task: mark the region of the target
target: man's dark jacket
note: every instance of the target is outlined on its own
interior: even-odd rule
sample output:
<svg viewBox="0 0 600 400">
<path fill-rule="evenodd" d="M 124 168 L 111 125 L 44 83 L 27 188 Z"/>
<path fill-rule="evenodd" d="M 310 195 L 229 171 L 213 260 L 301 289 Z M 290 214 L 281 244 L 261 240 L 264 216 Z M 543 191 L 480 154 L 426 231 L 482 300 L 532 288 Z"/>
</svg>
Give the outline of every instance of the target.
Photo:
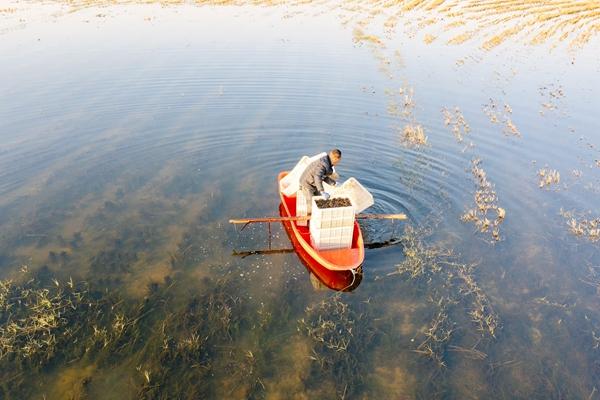
<svg viewBox="0 0 600 400">
<path fill-rule="evenodd" d="M 328 176 L 333 173 L 333 167 L 329 155 L 327 155 L 309 164 L 303 173 L 300 178 L 300 187 L 311 190 L 315 195 L 324 191 L 322 182 L 324 181 L 332 186 L 336 182 Z"/>
</svg>

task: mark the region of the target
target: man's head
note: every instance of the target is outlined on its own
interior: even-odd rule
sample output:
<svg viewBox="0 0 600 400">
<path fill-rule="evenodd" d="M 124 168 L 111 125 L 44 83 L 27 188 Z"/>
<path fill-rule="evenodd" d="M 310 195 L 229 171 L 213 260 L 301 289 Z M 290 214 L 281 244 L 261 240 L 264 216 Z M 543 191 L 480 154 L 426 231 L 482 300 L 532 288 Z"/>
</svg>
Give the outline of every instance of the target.
<svg viewBox="0 0 600 400">
<path fill-rule="evenodd" d="M 341 159 L 341 150 L 340 150 L 336 148 L 334 149 L 332 149 L 329 153 L 329 157 L 333 166 L 337 165 Z"/>
</svg>

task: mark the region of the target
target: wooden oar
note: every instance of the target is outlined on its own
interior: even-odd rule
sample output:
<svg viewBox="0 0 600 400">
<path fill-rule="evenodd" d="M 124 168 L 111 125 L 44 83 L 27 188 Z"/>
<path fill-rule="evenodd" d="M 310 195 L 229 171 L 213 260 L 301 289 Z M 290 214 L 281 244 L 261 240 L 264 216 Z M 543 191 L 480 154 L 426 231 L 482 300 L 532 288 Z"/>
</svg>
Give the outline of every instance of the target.
<svg viewBox="0 0 600 400">
<path fill-rule="evenodd" d="M 303 221 L 310 220 L 310 216 L 295 216 L 293 217 L 269 217 L 257 218 L 235 219 L 230 219 L 228 223 L 237 224 L 262 223 L 280 222 L 291 221 Z M 407 216 L 404 214 L 357 214 L 356 217 L 358 219 L 381 219 L 402 220 L 406 220 Z"/>
</svg>

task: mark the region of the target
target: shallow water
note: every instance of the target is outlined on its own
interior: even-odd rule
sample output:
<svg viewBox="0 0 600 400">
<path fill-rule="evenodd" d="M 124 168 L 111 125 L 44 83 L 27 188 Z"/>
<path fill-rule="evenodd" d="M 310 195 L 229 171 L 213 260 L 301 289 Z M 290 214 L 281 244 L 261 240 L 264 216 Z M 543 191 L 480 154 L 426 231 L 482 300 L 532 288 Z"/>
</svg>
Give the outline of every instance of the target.
<svg viewBox="0 0 600 400">
<path fill-rule="evenodd" d="M 600 258 L 597 240 L 572 234 L 561 209 L 579 220 L 600 217 L 600 123 L 597 116 L 600 81 L 600 43 L 597 38 L 574 50 L 558 42 L 533 47 L 514 38 L 487 52 L 474 40 L 452 47 L 437 39 L 428 45 L 410 23 L 390 37 L 368 26 L 383 42 L 362 39 L 342 11 L 323 3 L 297 7 L 279 6 L 117 5 L 74 8 L 61 4 L 10 4 L 1 12 L 0 115 L 0 276 L 21 285 L 33 278 L 42 287 L 66 288 L 70 278 L 89 285 L 90 297 L 103 304 L 62 321 L 56 332 L 79 325 L 54 354 L 41 361 L 10 351 L 1 358 L 1 398 L 408 398 L 600 398 L 599 306 Z M 352 292 L 338 294 L 320 287 L 293 253 L 236 257 L 232 252 L 267 248 L 269 242 L 265 226 L 252 226 L 240 232 L 226 222 L 231 217 L 277 215 L 276 175 L 304 156 L 336 146 L 343 150 L 342 179 L 354 176 L 375 195 L 374 213 L 406 212 L 410 221 L 395 225 L 381 220 L 362 224 L 368 242 L 378 242 L 405 235 L 403 244 L 366 251 L 363 280 Z M 476 158 L 507 217 L 498 223 L 500 241 L 460 218 L 474 206 L 479 180 L 470 171 Z M 426 262 L 427 275 L 411 279 L 396 266 L 412 257 L 405 227 L 428 228 L 430 234 L 417 233 L 426 249 L 434 246 L 441 260 L 440 271 L 429 271 L 438 258 Z M 443 313 L 452 336 L 435 347 L 440 360 L 423 353 L 429 328 Z M 472 320 L 478 294 L 500 323 L 492 334 Z M 443 108 L 453 112 L 457 106 L 470 128 L 460 143 L 444 120 Z M 402 139 L 405 124 L 422 125 L 428 142 L 414 146 Z M 539 169 L 558 170 L 561 181 L 540 188 Z M 291 247 L 284 230 L 273 226 L 272 248 Z M 457 265 L 476 264 L 470 274 L 475 286 L 468 288 Z M 12 310 L 2 308 L 3 330 L 9 326 Z M 114 324 L 125 314 L 125 329 Z M 109 339 L 98 333 L 104 325 Z"/>
</svg>

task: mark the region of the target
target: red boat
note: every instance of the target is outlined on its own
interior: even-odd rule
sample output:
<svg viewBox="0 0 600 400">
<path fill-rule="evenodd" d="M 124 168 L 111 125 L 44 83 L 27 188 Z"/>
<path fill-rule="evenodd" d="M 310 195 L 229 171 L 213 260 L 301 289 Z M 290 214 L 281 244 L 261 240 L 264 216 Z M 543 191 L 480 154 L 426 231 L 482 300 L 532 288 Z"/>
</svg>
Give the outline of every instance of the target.
<svg viewBox="0 0 600 400">
<path fill-rule="evenodd" d="M 362 278 L 360 267 L 364 260 L 364 246 L 362 234 L 358 222 L 354 222 L 353 236 L 351 248 L 320 250 L 316 249 L 311 245 L 310 234 L 308 226 L 299 226 L 296 221 L 283 221 L 283 224 L 297 254 L 308 270 L 312 273 L 324 284 L 328 287 L 335 290 L 351 290 L 357 286 Z M 281 198 L 280 215 L 284 217 L 296 217 L 296 196 L 287 196 L 278 189 Z M 278 187 L 280 188 L 279 181 L 289 173 L 285 171 L 278 174 Z"/>
</svg>

